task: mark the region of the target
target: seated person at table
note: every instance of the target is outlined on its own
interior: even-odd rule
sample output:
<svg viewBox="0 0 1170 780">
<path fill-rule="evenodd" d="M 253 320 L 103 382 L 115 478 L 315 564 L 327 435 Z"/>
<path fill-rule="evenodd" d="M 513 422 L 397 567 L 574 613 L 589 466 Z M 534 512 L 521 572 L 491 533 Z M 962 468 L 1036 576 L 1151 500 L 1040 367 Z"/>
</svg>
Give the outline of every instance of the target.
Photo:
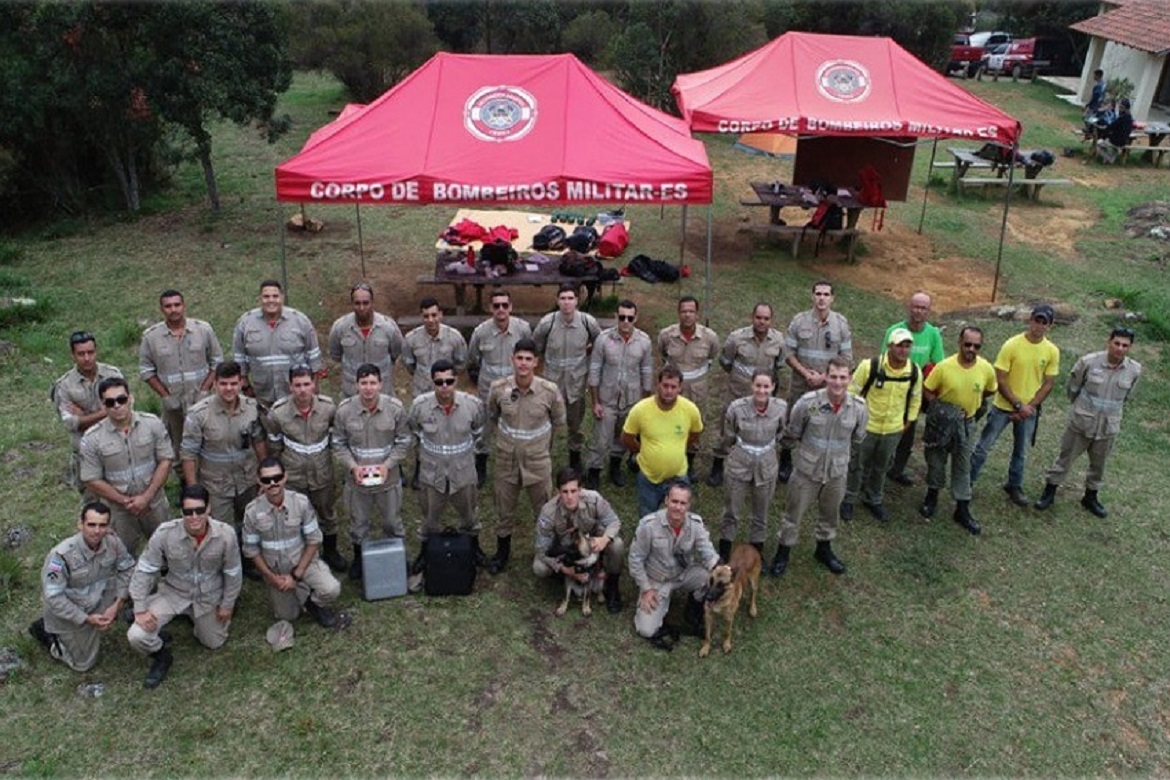
<svg viewBox="0 0 1170 780">
<path fill-rule="evenodd" d="M 1130 144 L 1130 139 L 1134 129 L 1134 121 L 1130 111 L 1130 101 L 1124 97 L 1119 103 L 1119 112 L 1116 118 L 1110 122 L 1103 132 L 1103 137 L 1097 143 L 1098 153 L 1102 161 L 1110 164 L 1116 162 L 1121 148 Z"/>
</svg>

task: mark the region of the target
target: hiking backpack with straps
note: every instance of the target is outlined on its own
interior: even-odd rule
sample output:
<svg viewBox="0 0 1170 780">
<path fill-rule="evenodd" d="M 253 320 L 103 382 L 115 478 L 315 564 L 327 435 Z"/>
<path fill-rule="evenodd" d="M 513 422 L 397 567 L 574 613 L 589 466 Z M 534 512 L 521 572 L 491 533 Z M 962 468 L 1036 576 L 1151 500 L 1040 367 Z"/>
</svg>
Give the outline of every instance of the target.
<svg viewBox="0 0 1170 780">
<path fill-rule="evenodd" d="M 919 370 L 917 364 L 910 362 L 911 372 L 909 376 L 903 377 L 891 377 L 885 374 L 882 368 L 881 355 L 870 358 L 870 368 L 869 375 L 859 394 L 864 399 L 876 381 L 879 388 L 883 386 L 885 382 L 908 382 L 909 386 L 906 394 L 905 407 L 903 421 L 908 422 L 912 394 L 919 379 Z"/>
</svg>

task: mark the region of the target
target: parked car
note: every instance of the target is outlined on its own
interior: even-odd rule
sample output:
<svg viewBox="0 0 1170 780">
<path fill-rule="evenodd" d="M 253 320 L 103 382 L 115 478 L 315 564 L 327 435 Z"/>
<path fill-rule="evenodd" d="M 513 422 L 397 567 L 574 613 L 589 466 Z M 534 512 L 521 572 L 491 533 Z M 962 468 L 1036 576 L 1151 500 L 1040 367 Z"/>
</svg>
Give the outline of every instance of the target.
<svg viewBox="0 0 1170 780">
<path fill-rule="evenodd" d="M 1074 53 L 1070 44 L 1062 39 L 1050 38 L 1028 38 L 1016 40 L 999 50 L 987 50 L 981 59 L 978 75 L 980 78 L 983 73 L 998 74 L 1010 74 L 1013 79 L 1026 78 L 1033 78 L 1040 72 L 1063 75 L 1078 72 Z"/>
<path fill-rule="evenodd" d="M 1009 33 L 1001 32 L 977 32 L 975 33 L 956 33 L 953 40 L 950 59 L 946 71 L 947 75 L 958 71 L 964 78 L 976 75 L 979 66 L 987 47 L 1009 42 L 1013 39 Z"/>
</svg>

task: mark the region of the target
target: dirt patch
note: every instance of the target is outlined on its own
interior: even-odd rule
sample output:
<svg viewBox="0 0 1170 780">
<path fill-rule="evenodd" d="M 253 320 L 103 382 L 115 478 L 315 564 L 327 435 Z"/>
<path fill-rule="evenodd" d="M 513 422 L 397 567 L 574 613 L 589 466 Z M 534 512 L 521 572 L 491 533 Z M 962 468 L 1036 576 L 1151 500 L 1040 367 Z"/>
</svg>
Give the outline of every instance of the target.
<svg viewBox="0 0 1170 780">
<path fill-rule="evenodd" d="M 1081 238 L 1081 231 L 1093 225 L 1096 220 L 1089 210 L 1065 206 L 1051 209 L 1031 208 L 1025 211 L 1010 211 L 1007 226 L 1007 236 L 1009 240 L 1044 248 L 1047 252 L 1070 258 L 1075 255 L 1075 242 Z"/>
<path fill-rule="evenodd" d="M 565 649 L 558 643 L 549 627 L 550 617 L 548 612 L 534 608 L 529 610 L 528 618 L 532 626 L 532 633 L 530 643 L 534 650 L 544 659 L 551 669 L 560 665 L 566 653 Z"/>
<path fill-rule="evenodd" d="M 1126 235 L 1131 238 L 1150 237 L 1170 241 L 1170 202 L 1164 201 L 1157 201 L 1134 207 L 1127 211 L 1127 219 L 1125 223 Z"/>
</svg>

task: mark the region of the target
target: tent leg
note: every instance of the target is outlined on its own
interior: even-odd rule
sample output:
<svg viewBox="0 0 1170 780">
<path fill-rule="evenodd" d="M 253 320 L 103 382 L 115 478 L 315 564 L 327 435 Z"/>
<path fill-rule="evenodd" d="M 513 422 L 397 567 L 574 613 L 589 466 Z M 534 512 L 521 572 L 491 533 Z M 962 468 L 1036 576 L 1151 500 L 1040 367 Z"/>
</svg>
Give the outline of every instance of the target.
<svg viewBox="0 0 1170 780">
<path fill-rule="evenodd" d="M 360 213 L 360 204 L 355 204 L 356 219 L 359 243 L 359 253 L 361 261 L 361 278 L 364 280 L 368 279 L 365 262 L 363 237 L 362 230 L 362 223 Z"/>
<path fill-rule="evenodd" d="M 713 310 L 712 265 L 713 243 L 713 203 L 708 205 L 707 226 L 706 269 L 706 299 L 704 303 L 705 323 L 709 324 L 710 318 L 710 314 Z"/>
<path fill-rule="evenodd" d="M 936 137 L 932 145 L 932 151 L 927 173 L 926 181 L 924 185 L 924 189 L 923 202 L 920 217 L 920 221 L 917 232 L 920 236 L 923 230 L 924 220 L 931 175 L 936 157 L 938 139 Z"/>
<path fill-rule="evenodd" d="M 286 229 L 278 203 L 277 206 L 277 213 L 280 242 L 280 251 L 282 282 L 286 299 L 288 296 L 288 280 L 287 265 L 286 242 Z M 304 211 L 304 207 L 302 203 L 301 208 L 303 217 Z"/>
<path fill-rule="evenodd" d="M 684 259 L 686 234 L 686 228 L 688 213 L 688 208 L 686 204 L 683 203 L 681 215 L 679 261 L 680 269 Z"/>
<path fill-rule="evenodd" d="M 991 301 L 994 303 L 997 297 L 1005 235 L 1013 185 L 1016 157 L 1018 150 L 1018 140 L 1015 140 L 1011 148 L 1011 156 L 1008 171 L 1008 179 L 1004 202 L 1000 233 Z"/>
</svg>

